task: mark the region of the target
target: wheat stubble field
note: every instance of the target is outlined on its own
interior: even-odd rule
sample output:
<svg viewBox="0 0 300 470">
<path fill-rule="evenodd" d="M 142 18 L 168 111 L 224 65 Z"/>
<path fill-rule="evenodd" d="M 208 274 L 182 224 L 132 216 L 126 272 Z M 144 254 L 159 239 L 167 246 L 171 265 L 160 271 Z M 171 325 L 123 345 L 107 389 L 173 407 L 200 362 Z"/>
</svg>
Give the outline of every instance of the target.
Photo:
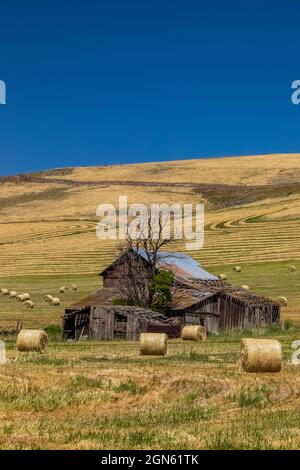
<svg viewBox="0 0 300 470">
<path fill-rule="evenodd" d="M 300 448 L 299 417 L 300 378 L 298 368 L 290 364 L 292 340 L 300 339 L 300 291 L 300 155 L 272 155 L 106 167 L 65 169 L 0 179 L 0 287 L 21 292 L 30 292 L 35 308 L 29 311 L 14 300 L 0 295 L 0 329 L 15 326 L 17 320 L 22 320 L 25 327 L 47 327 L 53 340 L 48 351 L 41 355 L 22 355 L 15 352 L 13 339 L 7 341 L 9 363 L 0 368 L 0 448 L 296 448 Z M 207 269 L 214 273 L 226 273 L 230 282 L 249 285 L 251 289 L 274 298 L 280 295 L 287 297 L 289 305 L 282 310 L 282 320 L 291 320 L 287 331 L 276 328 L 247 334 L 279 337 L 284 345 L 284 366 L 280 374 L 242 374 L 237 365 L 240 336 L 236 334 L 213 337 L 203 344 L 183 343 L 179 340 L 171 341 L 167 358 L 139 358 L 137 343 L 66 343 L 59 341 L 58 326 L 65 306 L 100 286 L 99 272 L 115 257 L 115 242 L 100 242 L 96 237 L 96 207 L 102 203 L 117 203 L 120 194 L 127 195 L 129 202 L 205 203 L 205 249 L 191 254 Z M 46 292 L 61 297 L 61 307 L 50 307 L 41 301 Z M 78 290 L 59 294 L 60 286 L 76 283 Z M 238 264 L 243 268 L 241 273 L 232 273 L 232 266 Z M 294 273 L 287 272 L 290 265 L 297 267 Z"/>
</svg>

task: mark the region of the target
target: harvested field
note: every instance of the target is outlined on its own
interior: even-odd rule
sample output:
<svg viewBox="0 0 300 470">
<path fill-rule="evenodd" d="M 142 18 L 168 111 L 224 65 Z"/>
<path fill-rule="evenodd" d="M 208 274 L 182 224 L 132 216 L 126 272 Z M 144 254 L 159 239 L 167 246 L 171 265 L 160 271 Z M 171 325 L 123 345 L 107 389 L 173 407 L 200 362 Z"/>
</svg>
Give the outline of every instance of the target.
<svg viewBox="0 0 300 470">
<path fill-rule="evenodd" d="M 292 324 L 300 323 L 300 155 L 275 155 L 273 156 L 198 160 L 106 167 L 61 169 L 18 177 L 0 178 L 0 287 L 19 293 L 29 292 L 35 309 L 26 309 L 23 304 L 6 295 L 0 295 L 0 329 L 6 342 L 9 362 L 0 368 L 0 447 L 14 449 L 276 449 L 300 448 L 300 390 L 299 366 L 291 366 L 292 342 L 300 338 L 300 329 Z M 263 330 L 209 336 L 205 343 L 169 339 L 167 356 L 139 356 L 139 342 L 116 341 L 103 343 L 60 341 L 60 323 L 65 307 L 85 297 L 102 285 L 98 273 L 115 258 L 115 242 L 99 242 L 96 236 L 96 208 L 102 202 L 118 204 L 119 194 L 128 196 L 128 202 L 205 203 L 205 243 L 203 251 L 188 252 L 213 274 L 224 273 L 230 283 L 248 285 L 253 291 L 275 299 L 279 296 L 288 298 L 288 306 L 282 307 L 283 331 L 279 325 Z M 248 374 L 241 371 L 238 365 L 241 337 L 254 336 L 279 339 L 283 346 L 283 368 L 278 374 Z M 50 338 L 50 347 L 43 353 L 18 353 L 15 348 L 15 340 L 6 335 L 16 329 L 18 321 L 25 328 L 45 328 Z M 60 298 L 61 304 L 54 308 L 42 299 L 47 294 Z M 77 290 L 67 289 L 61 294 L 60 287 L 76 285 Z M 174 249 L 184 249 L 183 243 L 176 243 Z M 234 266 L 241 266 L 241 272 L 232 271 Z"/>
<path fill-rule="evenodd" d="M 300 448 L 299 424 L 300 380 L 298 367 L 288 364 L 292 353 L 291 343 L 294 337 L 299 337 L 299 329 L 288 333 L 264 331 L 264 335 L 276 337 L 283 343 L 284 361 L 282 372 L 275 374 L 249 374 L 241 372 L 237 364 L 239 356 L 240 335 L 209 337 L 207 342 L 186 343 L 180 340 L 169 340 L 167 356 L 147 357 L 139 356 L 139 342 L 75 343 L 52 343 L 46 353 L 17 353 L 12 342 L 7 341 L 9 364 L 1 366 L 0 377 L 0 444 L 1 449 L 243 449 L 281 449 Z"/>
</svg>

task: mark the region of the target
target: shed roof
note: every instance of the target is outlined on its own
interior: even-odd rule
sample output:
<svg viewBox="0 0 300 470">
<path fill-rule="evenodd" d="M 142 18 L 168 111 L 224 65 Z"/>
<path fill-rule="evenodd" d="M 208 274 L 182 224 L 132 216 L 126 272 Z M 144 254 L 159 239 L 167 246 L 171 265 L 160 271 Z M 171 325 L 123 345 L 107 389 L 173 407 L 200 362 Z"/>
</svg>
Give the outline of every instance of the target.
<svg viewBox="0 0 300 470">
<path fill-rule="evenodd" d="M 189 278 L 185 276 L 176 276 L 175 283 L 178 289 L 198 290 L 203 293 L 208 292 L 212 294 L 216 294 L 217 293 L 229 296 L 238 300 L 244 303 L 255 305 L 262 305 L 271 304 L 275 306 L 279 306 L 279 303 L 262 295 L 254 293 L 243 288 L 220 280 L 206 280 L 193 278 Z"/>
<path fill-rule="evenodd" d="M 176 289 L 172 297 L 171 308 L 172 311 L 183 310 L 195 306 L 210 298 L 214 297 L 217 294 L 208 292 L 204 292 L 196 290 L 184 289 Z"/>
<path fill-rule="evenodd" d="M 83 308 L 83 307 L 101 305 L 111 305 L 113 298 L 115 298 L 117 294 L 117 290 L 113 288 L 102 288 L 90 294 L 86 297 L 75 302 L 66 308 L 69 310 L 75 310 Z"/>
</svg>

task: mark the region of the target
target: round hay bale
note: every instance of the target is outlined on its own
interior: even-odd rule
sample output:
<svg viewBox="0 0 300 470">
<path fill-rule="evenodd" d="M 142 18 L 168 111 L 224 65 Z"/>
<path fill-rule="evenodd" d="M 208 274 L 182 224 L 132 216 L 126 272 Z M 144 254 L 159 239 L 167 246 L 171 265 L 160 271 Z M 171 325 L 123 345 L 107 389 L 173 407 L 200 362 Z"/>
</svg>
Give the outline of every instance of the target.
<svg viewBox="0 0 300 470">
<path fill-rule="evenodd" d="M 20 294 L 16 296 L 16 300 L 17 300 L 21 302 L 22 302 L 26 300 L 28 299 L 25 299 L 23 294 Z"/>
<path fill-rule="evenodd" d="M 26 308 L 30 308 L 33 309 L 34 307 L 34 305 L 32 301 L 30 300 L 26 300 L 25 302 L 24 300 L 24 305 Z"/>
<path fill-rule="evenodd" d="M 223 273 L 218 275 L 219 280 L 227 280 L 227 275 Z"/>
<path fill-rule="evenodd" d="M 207 335 L 206 330 L 203 326 L 199 325 L 188 325 L 183 327 L 181 334 L 181 338 L 184 340 L 199 341 L 205 341 Z"/>
<path fill-rule="evenodd" d="M 48 303 L 51 303 L 49 302 L 53 299 L 52 295 L 45 295 L 43 298 L 44 301 Z"/>
<path fill-rule="evenodd" d="M 63 287 L 60 287 L 60 293 L 64 293 L 66 291 L 66 287 L 65 286 L 61 286 Z"/>
<path fill-rule="evenodd" d="M 10 298 L 15 298 L 17 296 L 17 292 L 15 291 L 10 291 L 9 294 Z"/>
<path fill-rule="evenodd" d="M 24 293 L 22 294 L 23 298 L 23 301 L 28 300 L 30 300 L 30 294 L 28 293 Z"/>
<path fill-rule="evenodd" d="M 279 372 L 281 369 L 282 354 L 281 349 L 281 345 L 278 340 L 268 339 L 261 339 L 245 338 L 241 340 L 240 354 L 242 369 L 247 372 Z"/>
<path fill-rule="evenodd" d="M 72 290 L 77 291 L 77 285 L 76 284 L 72 284 L 71 286 Z"/>
<path fill-rule="evenodd" d="M 1 295 L 8 295 L 9 293 L 8 289 L 3 288 L 2 290 L 1 288 Z"/>
<path fill-rule="evenodd" d="M 248 285 L 242 285 L 241 288 L 245 290 L 248 290 L 249 292 L 250 289 Z"/>
<path fill-rule="evenodd" d="M 26 352 L 33 351 L 41 352 L 45 349 L 48 343 L 48 338 L 47 333 L 43 330 L 30 330 L 22 329 L 19 333 L 17 338 L 17 342 L 16 344 L 18 351 Z"/>
<path fill-rule="evenodd" d="M 59 306 L 60 304 L 60 299 L 55 297 L 53 297 L 49 302 L 51 306 Z"/>
<path fill-rule="evenodd" d="M 279 296 L 277 299 L 278 302 L 283 306 L 287 306 L 288 304 L 287 298 L 283 296 Z"/>
<path fill-rule="evenodd" d="M 167 350 L 167 335 L 164 333 L 140 333 L 140 355 L 165 355 Z"/>
<path fill-rule="evenodd" d="M 233 271 L 236 272 L 241 272 L 242 270 L 240 266 L 235 266 L 234 268 L 233 266 Z"/>
<path fill-rule="evenodd" d="M 288 272 L 295 272 L 296 271 L 296 267 L 294 265 L 291 265 L 290 267 L 289 265 Z"/>
</svg>

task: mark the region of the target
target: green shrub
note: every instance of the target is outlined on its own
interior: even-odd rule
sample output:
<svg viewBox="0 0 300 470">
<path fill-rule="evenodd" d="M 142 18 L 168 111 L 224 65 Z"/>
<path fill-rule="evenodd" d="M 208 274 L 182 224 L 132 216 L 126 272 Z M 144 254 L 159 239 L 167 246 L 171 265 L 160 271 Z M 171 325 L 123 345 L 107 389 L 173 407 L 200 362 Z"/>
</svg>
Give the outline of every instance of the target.
<svg viewBox="0 0 300 470">
<path fill-rule="evenodd" d="M 153 301 L 151 307 L 152 309 L 165 314 L 172 299 L 171 288 L 172 282 L 173 284 L 174 277 L 172 273 L 166 270 L 160 270 L 152 279 L 150 283 L 150 290 L 153 295 Z"/>
<path fill-rule="evenodd" d="M 45 328 L 45 330 L 49 338 L 49 342 L 50 341 L 56 342 L 61 340 L 62 338 L 62 329 L 60 325 L 56 324 L 51 324 Z"/>
</svg>

